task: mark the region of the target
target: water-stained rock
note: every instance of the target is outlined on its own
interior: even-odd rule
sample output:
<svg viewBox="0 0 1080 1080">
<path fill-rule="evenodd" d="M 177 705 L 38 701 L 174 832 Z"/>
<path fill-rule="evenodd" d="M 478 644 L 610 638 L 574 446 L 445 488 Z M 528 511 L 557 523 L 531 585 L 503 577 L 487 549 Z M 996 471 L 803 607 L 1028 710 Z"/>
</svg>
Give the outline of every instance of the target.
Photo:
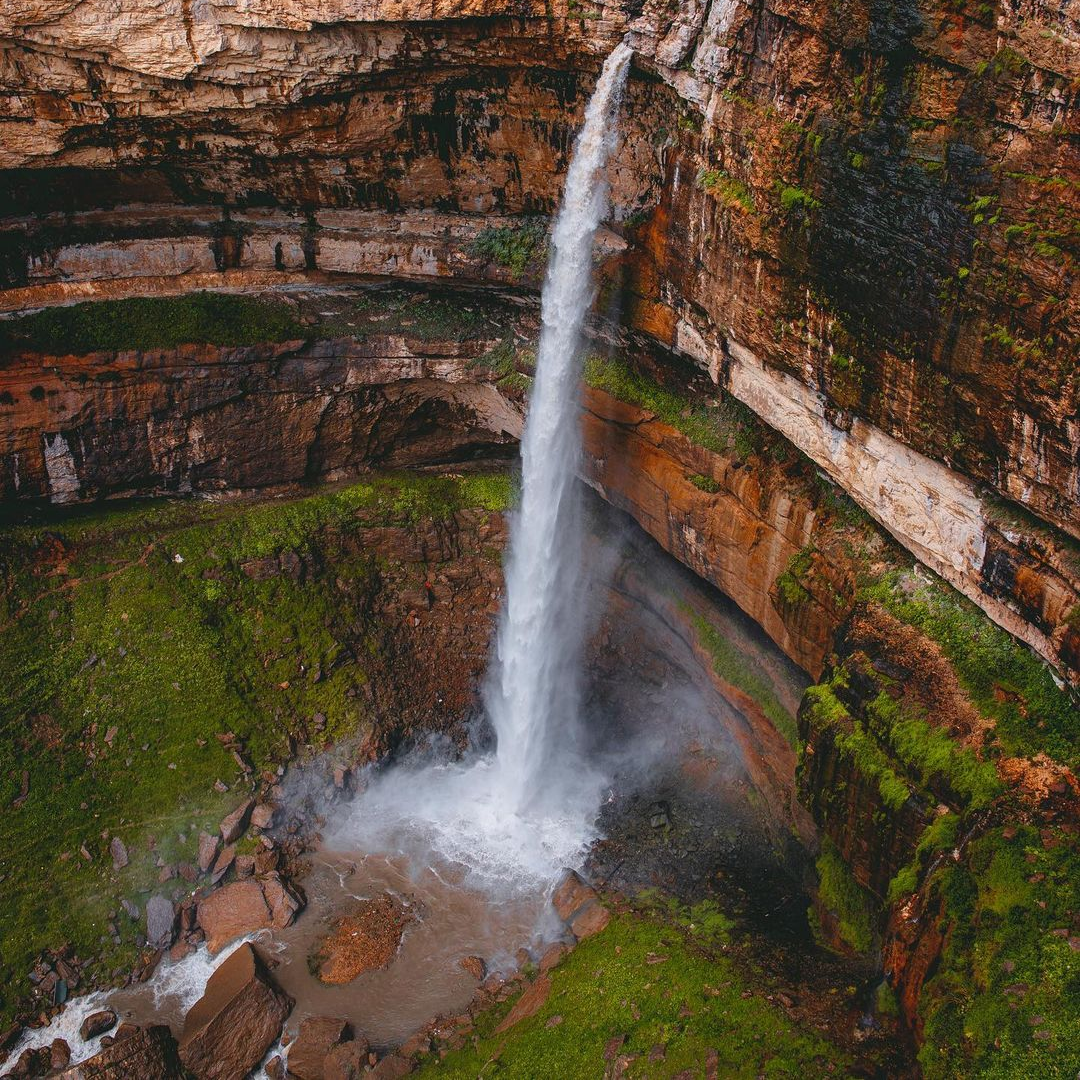
<svg viewBox="0 0 1080 1080">
<path fill-rule="evenodd" d="M 182 1080 L 185 1074 L 178 1055 L 176 1042 L 167 1026 L 155 1025 L 135 1032 L 127 1038 L 120 1039 L 87 1060 L 71 1067 L 60 1074 L 60 1080 L 142 1080 Z"/>
<path fill-rule="evenodd" d="M 180 1045 L 180 1056 L 184 1066 L 203 1080 L 235 1080 L 248 1074 L 262 1059 L 279 1036 L 285 1019 L 292 1007 L 293 1001 L 278 988 L 255 949 L 246 942 L 228 956 L 208 980 L 203 996 L 186 1015 Z"/>
<path fill-rule="evenodd" d="M 289 1076 L 301 1080 L 323 1080 L 327 1056 L 332 1049 L 344 1041 L 349 1031 L 349 1023 L 340 1019 L 328 1017 L 310 1017 L 302 1020 L 297 1038 L 289 1047 L 287 1066 Z"/>
</svg>

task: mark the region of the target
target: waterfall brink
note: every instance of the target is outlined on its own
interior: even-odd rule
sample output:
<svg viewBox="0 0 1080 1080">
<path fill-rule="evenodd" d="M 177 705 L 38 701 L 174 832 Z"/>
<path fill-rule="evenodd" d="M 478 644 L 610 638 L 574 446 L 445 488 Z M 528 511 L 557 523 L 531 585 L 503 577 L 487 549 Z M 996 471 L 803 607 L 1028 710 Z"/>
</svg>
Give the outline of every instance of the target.
<svg viewBox="0 0 1080 1080">
<path fill-rule="evenodd" d="M 497 654 L 484 699 L 498 739 L 496 773 L 507 813 L 521 813 L 534 804 L 542 791 L 559 800 L 560 781 L 579 758 L 580 672 L 584 641 L 581 522 L 575 486 L 581 451 L 579 410 L 580 334 L 592 295 L 592 259 L 595 234 L 609 199 L 603 170 L 618 138 L 617 114 L 632 55 L 630 47 L 623 42 L 607 57 L 576 141 L 552 240 L 552 251 L 542 295 L 542 326 L 536 370 L 522 446 L 523 485 L 520 509 L 512 522 L 506 580 L 506 601 L 499 630 Z"/>
<path fill-rule="evenodd" d="M 416 868 L 441 866 L 492 895 L 534 895 L 550 887 L 560 868 L 579 861 L 595 837 L 604 776 L 580 751 L 581 666 L 584 643 L 583 537 L 575 484 L 581 449 L 579 386 L 579 338 L 592 293 L 592 256 L 595 233 L 608 199 L 603 169 L 617 139 L 615 117 L 633 51 L 623 43 L 607 58 L 576 142 L 553 238 L 553 249 L 543 293 L 541 340 L 524 439 L 522 501 L 511 527 L 506 603 L 500 623 L 497 652 L 485 689 L 485 703 L 498 740 L 496 753 L 440 763 L 404 763 L 380 775 L 323 837 L 331 850 L 404 853 Z"/>
</svg>

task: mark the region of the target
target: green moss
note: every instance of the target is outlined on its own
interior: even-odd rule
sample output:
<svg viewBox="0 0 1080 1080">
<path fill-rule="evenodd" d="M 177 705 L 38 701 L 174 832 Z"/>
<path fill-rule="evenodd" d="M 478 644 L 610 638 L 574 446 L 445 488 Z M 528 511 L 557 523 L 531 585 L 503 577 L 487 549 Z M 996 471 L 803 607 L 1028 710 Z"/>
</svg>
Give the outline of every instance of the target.
<svg viewBox="0 0 1080 1080">
<path fill-rule="evenodd" d="M 538 1077 L 599 1077 L 606 1071 L 605 1048 L 612 1038 L 624 1037 L 619 1053 L 635 1056 L 632 1076 L 661 1078 L 683 1073 L 700 1076 L 709 1051 L 718 1053 L 718 1076 L 754 1080 L 758 1077 L 821 1077 L 844 1074 L 846 1059 L 815 1034 L 798 1029 L 784 1013 L 750 991 L 746 968 L 715 949 L 716 933 L 708 927 L 692 927 L 693 917 L 672 921 L 657 914 L 629 913 L 617 915 L 603 932 L 576 947 L 550 974 L 551 991 L 537 1014 L 517 1023 L 506 1034 L 494 1035 L 495 1026 L 510 1007 L 509 1002 L 477 1017 L 473 1043 L 442 1058 L 425 1060 L 419 1076 L 475 1079 L 480 1075 L 531 1080 Z M 649 1052 L 658 1045 L 664 1048 L 663 1060 L 649 1060 Z"/>
<path fill-rule="evenodd" d="M 752 214 L 756 210 L 752 193 L 745 183 L 733 177 L 724 170 L 710 169 L 701 171 L 698 176 L 698 183 L 705 190 L 730 207 Z"/>
<path fill-rule="evenodd" d="M 874 940 L 872 915 L 874 908 L 873 898 L 853 878 L 838 850 L 829 838 L 825 836 L 816 865 L 818 876 L 818 901 L 836 919 L 838 931 L 843 941 L 857 953 L 868 953 Z"/>
<path fill-rule="evenodd" d="M 889 904 L 893 904 L 902 898 L 915 892 L 918 886 L 920 875 L 939 854 L 954 847 L 957 839 L 960 823 L 960 816 L 951 812 L 937 817 L 927 826 L 919 840 L 912 862 L 901 869 L 890 882 L 887 899 Z"/>
<path fill-rule="evenodd" d="M 179 297 L 141 298 L 87 302 L 65 307 L 50 308 L 21 318 L 0 321 L 0 351 L 28 350 L 59 354 L 135 349 L 168 348 L 191 342 L 231 346 L 262 342 L 277 342 L 305 338 L 309 333 L 296 319 L 295 309 L 284 302 L 221 293 L 201 292 Z"/>
<path fill-rule="evenodd" d="M 679 431 L 694 443 L 717 453 L 734 453 L 742 460 L 764 449 L 768 437 L 761 422 L 741 403 L 725 394 L 715 404 L 705 404 L 699 399 L 665 389 L 653 380 L 631 368 L 620 360 L 590 356 L 585 363 L 585 380 L 590 386 L 602 390 L 623 401 L 654 413 L 660 420 Z"/>
<path fill-rule="evenodd" d="M 786 568 L 776 579 L 776 586 L 780 596 L 788 606 L 797 607 L 811 600 L 811 594 L 802 581 L 812 568 L 814 549 L 813 545 L 808 545 L 792 556 Z"/>
<path fill-rule="evenodd" d="M 783 212 L 788 215 L 799 213 L 805 214 L 820 209 L 822 203 L 809 193 L 799 187 L 780 184 L 779 189 L 780 207 Z"/>
<path fill-rule="evenodd" d="M 1004 790 L 993 763 L 979 759 L 971 750 L 962 747 L 942 728 L 933 726 L 923 718 L 913 714 L 911 705 L 902 703 L 882 692 L 866 706 L 867 717 L 893 747 L 901 761 L 919 774 L 922 783 L 928 786 L 939 780 L 944 781 L 955 795 L 966 804 L 966 809 L 975 810 L 986 806 Z"/>
<path fill-rule="evenodd" d="M 688 610 L 699 641 L 710 653 L 715 671 L 722 678 L 751 696 L 761 707 L 767 717 L 793 748 L 798 749 L 799 745 L 797 726 L 794 718 L 780 701 L 768 676 L 753 659 L 741 651 L 726 637 L 719 633 L 707 619 Z"/>
<path fill-rule="evenodd" d="M 378 585 L 378 567 L 347 534 L 365 522 L 406 524 L 471 506 L 502 510 L 513 496 L 508 476 L 386 476 L 303 499 L 261 504 L 151 503 L 104 512 L 75 513 L 43 525 L 0 530 L 0 570 L 7 584 L 0 610 L 0 755 L 7 764 L 0 777 L 0 903 L 0 1022 L 10 1016 L 15 999 L 30 990 L 24 978 L 38 950 L 70 941 L 82 958 L 102 957 L 97 975 L 134 957 L 136 926 L 122 916 L 120 947 L 102 936 L 121 896 L 158 888 L 155 855 L 191 862 L 198 828 L 212 828 L 245 788 L 236 762 L 215 736 L 233 731 L 256 769 L 289 756 L 288 738 L 311 739 L 308 725 L 316 712 L 326 717 L 318 740 L 363 734 L 371 721 L 356 691 L 366 681 L 364 645 L 379 649 L 382 633 L 365 599 Z M 304 558 L 305 575 L 248 575 L 243 566 L 282 554 Z M 115 876 L 103 834 L 121 836 L 132 855 L 132 866 Z M 14 809 L 24 770 L 30 783 L 27 799 Z M 229 795 L 213 791 L 217 780 L 236 786 Z"/>
<path fill-rule="evenodd" d="M 720 491 L 720 486 L 713 478 L 698 474 L 690 474 L 687 478 L 697 488 L 707 493 L 714 494 Z"/>
<path fill-rule="evenodd" d="M 1080 858 L 1075 835 L 1048 828 L 1045 838 L 1029 826 L 995 828 L 973 841 L 962 864 L 944 864 L 931 885 L 945 902 L 945 941 L 941 960 L 925 986 L 920 1007 L 925 1026 L 925 1043 L 918 1058 L 928 1079 L 1034 1077 L 1072 1079 L 1080 1068 L 1080 953 L 1068 943 L 1073 920 L 1080 907 Z"/>
<path fill-rule="evenodd" d="M 520 277 L 529 269 L 534 268 L 546 258 L 548 222 L 546 218 L 534 218 L 515 226 L 485 227 L 469 246 L 469 253 L 477 257 L 490 260 L 510 270 L 514 277 Z"/>
<path fill-rule="evenodd" d="M 1076 708 L 1067 691 L 1058 688 L 1045 664 L 988 619 L 983 612 L 941 581 L 907 577 L 905 589 L 900 587 L 902 572 L 894 571 L 861 590 L 861 598 L 876 601 L 896 618 L 923 631 L 941 647 L 978 711 L 995 720 L 995 736 L 1006 754 L 1029 757 L 1043 752 L 1074 769 L 1080 767 L 1080 737 Z"/>
</svg>

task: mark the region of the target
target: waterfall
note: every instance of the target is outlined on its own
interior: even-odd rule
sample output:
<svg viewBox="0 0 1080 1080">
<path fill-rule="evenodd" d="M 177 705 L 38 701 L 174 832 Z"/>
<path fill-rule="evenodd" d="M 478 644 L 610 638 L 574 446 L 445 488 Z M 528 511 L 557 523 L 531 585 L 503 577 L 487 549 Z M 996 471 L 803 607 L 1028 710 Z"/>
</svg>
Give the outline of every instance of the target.
<svg viewBox="0 0 1080 1080">
<path fill-rule="evenodd" d="M 496 770 L 507 812 L 522 812 L 542 790 L 550 791 L 578 755 L 581 656 L 584 647 L 582 537 L 576 482 L 581 450 L 579 385 L 581 329 L 593 292 L 592 261 L 595 233 L 609 201 L 604 168 L 619 136 L 616 117 L 633 52 L 624 41 L 607 57 L 575 143 L 560 208 L 552 236 L 552 251 L 541 299 L 541 335 L 522 448 L 522 491 L 520 508 L 512 521 L 506 579 L 506 600 L 499 629 L 496 659 L 486 689 L 485 702 L 498 739 Z"/>
<path fill-rule="evenodd" d="M 443 868 L 465 883 L 499 896 L 533 896 L 551 886 L 560 868 L 577 862 L 594 839 L 605 776 L 580 750 L 580 674 L 584 640 L 583 538 L 575 485 L 580 455 L 580 333 L 593 291 L 592 260 L 594 236 L 608 199 L 603 169 L 617 139 L 615 116 L 632 53 L 624 43 L 615 49 L 604 65 L 575 146 L 552 242 L 553 248 L 542 298 L 542 332 L 523 445 L 522 502 L 512 522 L 505 605 L 500 622 L 496 653 L 485 688 L 485 703 L 498 740 L 495 754 L 472 753 L 459 760 L 403 762 L 377 777 L 323 835 L 330 850 L 403 853 L 417 870 Z"/>
</svg>

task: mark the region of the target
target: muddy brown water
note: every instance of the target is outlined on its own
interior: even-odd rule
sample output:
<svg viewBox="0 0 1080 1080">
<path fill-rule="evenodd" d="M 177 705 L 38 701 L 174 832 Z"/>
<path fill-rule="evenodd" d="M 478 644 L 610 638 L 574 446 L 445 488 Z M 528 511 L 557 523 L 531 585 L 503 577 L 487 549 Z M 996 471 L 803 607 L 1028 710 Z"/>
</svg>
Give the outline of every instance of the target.
<svg viewBox="0 0 1080 1080">
<path fill-rule="evenodd" d="M 334 852 L 320 849 L 311 854 L 311 871 L 303 880 L 308 905 L 289 929 L 257 932 L 251 939 L 271 964 L 276 982 L 298 1003 L 287 1021 L 286 1031 L 294 1035 L 305 1016 L 331 1016 L 344 1019 L 379 1048 L 400 1044 L 434 1017 L 463 1012 L 477 988 L 477 979 L 462 968 L 461 960 L 472 955 L 484 958 L 490 970 L 513 970 L 517 949 L 540 946 L 549 906 L 546 895 L 510 897 L 502 901 L 467 887 L 451 867 L 411 866 L 403 856 Z M 388 893 L 410 906 L 413 917 L 405 929 L 397 954 L 387 968 L 366 971 L 345 985 L 325 985 L 312 972 L 308 960 L 336 919 L 350 912 L 357 901 Z M 167 1023 L 179 1034 L 190 999 L 189 985 L 202 978 L 207 965 L 204 951 L 176 966 L 172 978 L 166 968 L 157 995 L 141 988 L 115 992 L 108 1003 L 136 1023 Z M 179 971 L 185 963 L 190 969 L 190 980 Z"/>
</svg>

